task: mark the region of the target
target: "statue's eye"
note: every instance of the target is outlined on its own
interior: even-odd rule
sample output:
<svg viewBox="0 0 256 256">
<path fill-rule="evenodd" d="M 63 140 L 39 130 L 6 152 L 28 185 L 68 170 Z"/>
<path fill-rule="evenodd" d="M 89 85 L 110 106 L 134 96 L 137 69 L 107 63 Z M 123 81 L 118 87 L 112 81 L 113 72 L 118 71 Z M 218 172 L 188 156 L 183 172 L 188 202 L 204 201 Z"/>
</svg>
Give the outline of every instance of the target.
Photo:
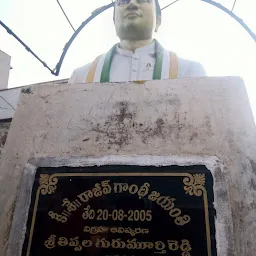
<svg viewBox="0 0 256 256">
<path fill-rule="evenodd" d="M 117 0 L 117 4 L 118 6 L 122 5 L 126 5 L 130 3 L 131 0 Z M 153 1 L 151 0 L 137 0 L 137 3 L 141 3 L 139 4 L 146 3 L 150 3 Z"/>
<path fill-rule="evenodd" d="M 125 5 L 130 4 L 128 3 L 132 0 L 117 0 L 117 5 Z"/>
<path fill-rule="evenodd" d="M 151 0 L 137 0 L 138 3 L 151 3 L 153 1 Z"/>
</svg>

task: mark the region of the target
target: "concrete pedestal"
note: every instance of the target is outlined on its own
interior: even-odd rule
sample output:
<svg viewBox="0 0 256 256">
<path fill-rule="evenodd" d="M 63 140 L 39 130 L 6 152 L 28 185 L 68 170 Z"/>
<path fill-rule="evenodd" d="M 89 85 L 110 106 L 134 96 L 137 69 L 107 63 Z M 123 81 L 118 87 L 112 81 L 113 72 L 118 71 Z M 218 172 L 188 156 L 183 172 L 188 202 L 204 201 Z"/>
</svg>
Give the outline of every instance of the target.
<svg viewBox="0 0 256 256">
<path fill-rule="evenodd" d="M 212 171 L 215 181 L 215 197 L 217 216 L 217 239 L 218 255 L 254 256 L 256 248 L 256 129 L 245 88 L 243 82 L 238 78 L 196 78 L 170 81 L 154 81 L 143 84 L 121 83 L 113 84 L 37 86 L 25 91 L 21 95 L 17 110 L 13 119 L 1 160 L 0 175 L 0 255 L 6 255 L 15 206 L 20 203 L 17 199 L 19 188 L 24 190 L 20 184 L 22 176 L 27 165 L 39 166 L 46 161 L 51 164 L 65 162 L 76 164 L 75 160 L 87 165 L 99 161 L 105 163 L 113 161 L 120 164 L 128 164 L 134 161 L 138 164 L 161 165 L 175 163 L 183 165 L 204 163 Z M 223 235 L 227 244 L 220 246 Z M 229 215 L 229 209 L 233 217 L 225 219 Z M 18 217 L 14 215 L 14 220 L 18 222 Z M 9 247 L 14 245 L 9 239 Z M 218 215 L 224 209 L 225 213 Z"/>
</svg>

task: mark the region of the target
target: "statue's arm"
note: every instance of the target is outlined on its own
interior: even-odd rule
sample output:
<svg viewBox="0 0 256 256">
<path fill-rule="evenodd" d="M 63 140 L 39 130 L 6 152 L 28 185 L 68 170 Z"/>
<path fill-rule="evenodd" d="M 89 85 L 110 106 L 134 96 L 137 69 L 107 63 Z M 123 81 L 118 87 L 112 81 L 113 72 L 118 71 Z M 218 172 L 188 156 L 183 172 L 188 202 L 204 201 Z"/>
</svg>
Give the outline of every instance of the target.
<svg viewBox="0 0 256 256">
<path fill-rule="evenodd" d="M 89 69 L 91 64 L 90 63 L 82 67 L 75 69 L 72 74 L 69 80 L 69 83 L 72 84 L 77 84 L 86 83 L 87 73 L 88 75 Z"/>
<path fill-rule="evenodd" d="M 204 68 L 201 63 L 189 60 L 181 59 L 179 59 L 179 78 L 186 77 L 198 77 L 207 76 L 206 72 Z"/>
</svg>

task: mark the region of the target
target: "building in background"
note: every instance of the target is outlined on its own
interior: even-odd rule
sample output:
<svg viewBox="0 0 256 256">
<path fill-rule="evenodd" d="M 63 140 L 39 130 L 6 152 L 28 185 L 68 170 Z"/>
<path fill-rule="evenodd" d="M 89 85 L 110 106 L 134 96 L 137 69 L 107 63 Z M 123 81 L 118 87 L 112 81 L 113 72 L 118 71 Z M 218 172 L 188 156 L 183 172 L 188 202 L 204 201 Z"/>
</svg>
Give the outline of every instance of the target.
<svg viewBox="0 0 256 256">
<path fill-rule="evenodd" d="M 0 90 L 5 89 L 9 88 L 8 87 L 9 73 L 11 68 L 10 64 L 11 60 L 11 57 L 2 51 L 0 49 Z"/>
</svg>

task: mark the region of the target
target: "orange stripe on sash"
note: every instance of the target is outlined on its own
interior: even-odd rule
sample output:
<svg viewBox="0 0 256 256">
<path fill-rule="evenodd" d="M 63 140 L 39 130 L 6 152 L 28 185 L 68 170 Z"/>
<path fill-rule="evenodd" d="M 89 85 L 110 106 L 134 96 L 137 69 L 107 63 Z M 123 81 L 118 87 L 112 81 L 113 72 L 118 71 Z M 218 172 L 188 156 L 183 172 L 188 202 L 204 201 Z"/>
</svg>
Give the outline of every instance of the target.
<svg viewBox="0 0 256 256">
<path fill-rule="evenodd" d="M 99 56 L 95 59 L 91 65 L 87 76 L 86 83 L 92 83 L 94 82 L 95 74 L 98 62 L 99 62 L 101 55 Z"/>
<path fill-rule="evenodd" d="M 169 78 L 172 79 L 177 79 L 178 77 L 178 58 L 176 54 L 172 52 L 170 52 L 170 63 Z"/>
</svg>

